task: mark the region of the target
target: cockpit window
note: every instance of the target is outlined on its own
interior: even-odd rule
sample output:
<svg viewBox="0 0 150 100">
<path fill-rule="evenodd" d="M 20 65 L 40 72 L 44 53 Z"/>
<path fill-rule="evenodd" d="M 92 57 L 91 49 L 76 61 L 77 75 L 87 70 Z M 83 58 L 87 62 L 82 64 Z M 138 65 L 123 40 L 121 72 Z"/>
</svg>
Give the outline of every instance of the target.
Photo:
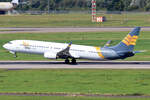
<svg viewBox="0 0 150 100">
<path fill-rule="evenodd" d="M 12 44 L 12 42 L 8 42 L 8 44 Z"/>
</svg>

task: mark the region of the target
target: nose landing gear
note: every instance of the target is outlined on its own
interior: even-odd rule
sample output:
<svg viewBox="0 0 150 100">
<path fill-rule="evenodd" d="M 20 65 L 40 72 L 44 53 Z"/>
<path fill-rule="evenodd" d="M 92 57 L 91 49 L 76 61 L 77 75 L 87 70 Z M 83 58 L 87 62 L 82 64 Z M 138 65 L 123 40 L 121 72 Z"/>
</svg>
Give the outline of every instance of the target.
<svg viewBox="0 0 150 100">
<path fill-rule="evenodd" d="M 17 53 L 15 52 L 14 54 L 14 58 L 17 58 Z"/>
<path fill-rule="evenodd" d="M 17 58 L 17 53 L 12 51 L 8 51 L 15 56 L 13 57 L 16 58 Z"/>
</svg>

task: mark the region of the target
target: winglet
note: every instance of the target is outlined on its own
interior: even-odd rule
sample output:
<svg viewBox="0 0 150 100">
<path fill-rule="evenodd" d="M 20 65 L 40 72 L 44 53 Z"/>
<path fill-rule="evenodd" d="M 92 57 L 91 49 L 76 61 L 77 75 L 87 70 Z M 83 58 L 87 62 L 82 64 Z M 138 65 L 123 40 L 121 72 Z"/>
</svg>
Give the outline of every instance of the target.
<svg viewBox="0 0 150 100">
<path fill-rule="evenodd" d="M 71 41 L 68 46 L 70 48 L 72 44 L 72 41 Z"/>
<path fill-rule="evenodd" d="M 109 40 L 104 46 L 104 47 L 108 47 L 112 41 L 113 40 Z"/>
</svg>

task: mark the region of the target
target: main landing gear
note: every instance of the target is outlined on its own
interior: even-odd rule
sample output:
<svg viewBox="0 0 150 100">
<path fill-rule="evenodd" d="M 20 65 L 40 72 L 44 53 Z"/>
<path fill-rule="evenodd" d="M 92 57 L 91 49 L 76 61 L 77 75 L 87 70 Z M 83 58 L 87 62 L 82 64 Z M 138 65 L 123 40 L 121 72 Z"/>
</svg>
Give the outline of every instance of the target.
<svg viewBox="0 0 150 100">
<path fill-rule="evenodd" d="M 65 60 L 65 64 L 70 64 L 70 62 L 68 58 Z"/>
<path fill-rule="evenodd" d="M 74 57 L 71 61 L 72 62 L 70 63 L 70 61 L 68 58 L 65 60 L 65 64 L 70 64 L 77 64 L 76 59 Z"/>
<path fill-rule="evenodd" d="M 73 58 L 71 63 L 73 64 L 77 64 L 76 59 Z"/>
</svg>

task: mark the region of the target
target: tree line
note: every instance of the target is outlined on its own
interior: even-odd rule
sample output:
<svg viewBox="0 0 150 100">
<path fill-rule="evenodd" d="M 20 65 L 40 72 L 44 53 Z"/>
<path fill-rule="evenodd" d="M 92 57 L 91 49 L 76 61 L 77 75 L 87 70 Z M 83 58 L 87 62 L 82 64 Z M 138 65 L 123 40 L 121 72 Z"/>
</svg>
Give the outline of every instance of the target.
<svg viewBox="0 0 150 100">
<path fill-rule="evenodd" d="M 56 11 L 63 10 L 72 10 L 79 11 L 90 10 L 91 8 L 91 0 L 20 0 L 21 4 L 18 7 L 18 9 L 23 10 L 36 10 L 47 11 L 48 9 L 51 10 L 58 10 Z M 150 0 L 96 0 L 97 2 L 97 10 L 112 11 L 130 11 L 134 10 L 139 11 L 150 11 Z M 0 2 L 6 1 L 10 1 L 9 2 L 12 0 L 0 0 Z"/>
</svg>

